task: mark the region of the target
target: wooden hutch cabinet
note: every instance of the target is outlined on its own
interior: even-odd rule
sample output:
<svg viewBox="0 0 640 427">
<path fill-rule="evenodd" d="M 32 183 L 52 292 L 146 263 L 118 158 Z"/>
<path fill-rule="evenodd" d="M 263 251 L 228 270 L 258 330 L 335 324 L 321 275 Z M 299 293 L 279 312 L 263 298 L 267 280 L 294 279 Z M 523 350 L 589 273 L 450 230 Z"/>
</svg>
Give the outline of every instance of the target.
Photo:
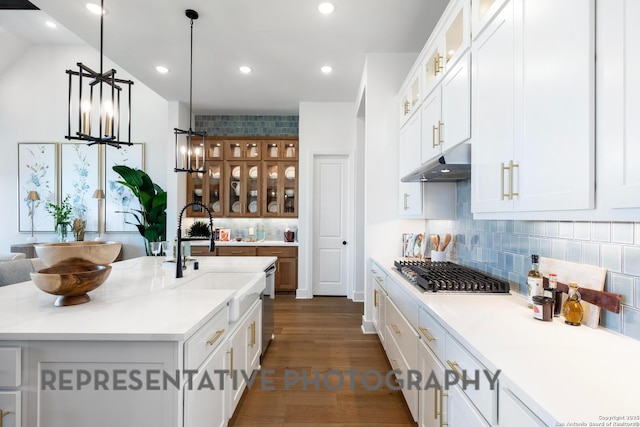
<svg viewBox="0 0 640 427">
<path fill-rule="evenodd" d="M 215 217 L 268 217 L 277 218 L 298 216 L 298 139 L 237 139 L 209 137 L 206 142 L 206 172 L 187 174 L 187 201 L 199 201 L 209 207 Z M 206 211 L 197 205 L 187 209 L 187 217 L 207 217 Z"/>
</svg>

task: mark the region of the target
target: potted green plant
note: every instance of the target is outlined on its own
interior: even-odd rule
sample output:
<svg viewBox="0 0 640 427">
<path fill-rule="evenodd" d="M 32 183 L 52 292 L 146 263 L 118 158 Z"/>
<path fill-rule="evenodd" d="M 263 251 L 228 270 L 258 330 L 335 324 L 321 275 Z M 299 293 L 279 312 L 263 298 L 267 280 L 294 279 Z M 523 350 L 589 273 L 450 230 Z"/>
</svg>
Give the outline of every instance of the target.
<svg viewBox="0 0 640 427">
<path fill-rule="evenodd" d="M 70 197 L 68 194 L 59 205 L 56 204 L 49 201 L 45 204 L 45 210 L 54 217 L 55 223 L 55 230 L 58 234 L 58 238 L 59 242 L 67 242 L 67 229 L 71 224 L 72 207 L 70 201 Z"/>
<path fill-rule="evenodd" d="M 123 180 L 117 182 L 130 189 L 140 204 L 140 209 L 136 209 L 127 211 L 120 211 L 120 213 L 132 215 L 136 222 L 126 222 L 136 226 L 140 234 L 145 240 L 145 249 L 147 255 L 151 255 L 150 242 L 166 241 L 166 220 L 167 192 L 152 181 L 148 174 L 141 170 L 128 167 L 124 165 L 115 165 L 112 169 L 121 176 Z"/>
<path fill-rule="evenodd" d="M 189 237 L 194 238 L 198 238 L 207 239 L 211 236 L 210 227 L 208 223 L 201 221 L 195 221 L 190 227 L 188 231 Z"/>
</svg>

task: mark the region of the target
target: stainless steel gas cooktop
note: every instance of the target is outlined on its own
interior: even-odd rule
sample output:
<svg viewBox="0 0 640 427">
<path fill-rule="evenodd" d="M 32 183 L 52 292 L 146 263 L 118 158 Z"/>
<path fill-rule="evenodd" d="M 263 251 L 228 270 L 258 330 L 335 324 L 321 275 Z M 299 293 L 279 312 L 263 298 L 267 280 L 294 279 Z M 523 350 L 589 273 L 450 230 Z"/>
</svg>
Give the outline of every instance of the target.
<svg viewBox="0 0 640 427">
<path fill-rule="evenodd" d="M 458 293 L 509 293 L 510 287 L 508 282 L 488 275 L 472 268 L 448 262 L 431 262 L 419 260 L 402 260 L 393 262 L 395 267 L 404 278 L 426 291 Z"/>
</svg>

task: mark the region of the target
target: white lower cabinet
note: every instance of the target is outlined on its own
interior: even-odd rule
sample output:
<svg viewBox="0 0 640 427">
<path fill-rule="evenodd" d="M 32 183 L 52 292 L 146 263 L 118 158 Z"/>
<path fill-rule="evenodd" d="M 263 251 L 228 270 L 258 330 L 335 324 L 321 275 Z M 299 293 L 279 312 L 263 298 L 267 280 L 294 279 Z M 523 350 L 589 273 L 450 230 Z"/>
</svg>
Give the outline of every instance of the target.
<svg viewBox="0 0 640 427">
<path fill-rule="evenodd" d="M 228 413 L 232 415 L 243 393 L 247 386 L 247 380 L 251 378 L 253 371 L 259 367 L 259 361 L 261 345 L 260 341 L 261 337 L 261 300 L 258 300 L 241 319 L 237 322 L 230 335 L 228 350 L 230 363 L 228 380 Z"/>
<path fill-rule="evenodd" d="M 226 373 L 216 374 L 216 371 L 223 371 L 229 369 L 229 357 L 226 345 L 221 345 L 212 353 L 194 378 L 193 383 L 193 388 L 189 390 L 185 390 L 184 399 L 184 427 L 216 427 L 225 426 L 231 415 L 228 410 L 226 386 L 220 387 L 220 375 L 226 376 Z M 210 388 L 205 381 L 205 374 L 211 379 Z M 198 384 L 207 384 L 207 387 L 199 388 Z"/>
<path fill-rule="evenodd" d="M 21 426 L 21 391 L 0 391 L 0 427 L 16 427 Z"/>
<path fill-rule="evenodd" d="M 447 390 L 448 398 L 448 426 L 453 427 L 489 427 L 489 425 L 481 415 L 475 410 L 474 406 L 471 402 L 465 395 L 461 388 L 456 385 Z M 521 427 L 521 424 L 517 423 L 515 424 L 505 424 L 505 426 Z"/>
<path fill-rule="evenodd" d="M 523 403 L 508 389 L 503 387 L 504 388 L 500 388 L 499 397 L 499 424 L 502 426 L 535 427 L 543 427 L 546 425 Z"/>
<path fill-rule="evenodd" d="M 448 403 L 448 394 L 444 388 L 444 380 L 445 372 L 443 366 L 438 359 L 428 347 L 422 339 L 419 345 L 419 369 L 422 375 L 421 388 L 419 395 L 419 416 L 418 423 L 420 427 L 440 427 L 447 425 Z"/>
<path fill-rule="evenodd" d="M 388 299 L 385 306 L 386 322 L 385 326 L 387 338 L 385 344 L 385 349 L 389 360 L 393 369 L 401 371 L 403 383 L 402 390 L 405 400 L 410 410 L 414 420 L 418 420 L 418 404 L 419 390 L 415 387 L 409 387 L 408 379 L 409 370 L 417 370 L 417 352 L 418 336 L 415 330 L 392 301 Z"/>
<path fill-rule="evenodd" d="M 379 275 L 375 269 L 372 269 L 372 276 L 371 276 L 373 291 L 372 300 L 373 298 L 373 314 L 372 316 L 375 329 L 384 348 L 385 345 L 385 340 L 386 336 L 385 332 L 386 316 L 385 309 L 387 297 L 387 293 L 383 286 L 386 275 L 384 276 Z"/>
</svg>

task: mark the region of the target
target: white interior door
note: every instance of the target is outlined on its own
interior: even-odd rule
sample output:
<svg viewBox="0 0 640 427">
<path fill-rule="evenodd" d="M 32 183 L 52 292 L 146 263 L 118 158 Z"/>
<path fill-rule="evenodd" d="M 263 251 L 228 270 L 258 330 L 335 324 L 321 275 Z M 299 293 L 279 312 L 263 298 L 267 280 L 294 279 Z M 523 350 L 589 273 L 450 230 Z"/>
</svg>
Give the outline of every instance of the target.
<svg viewBox="0 0 640 427">
<path fill-rule="evenodd" d="M 348 176 L 348 155 L 319 155 L 314 157 L 314 217 L 313 282 L 312 289 L 314 295 L 326 295 L 347 296 L 348 282 L 347 263 L 348 257 L 348 202 L 347 195 L 349 187 Z"/>
</svg>

